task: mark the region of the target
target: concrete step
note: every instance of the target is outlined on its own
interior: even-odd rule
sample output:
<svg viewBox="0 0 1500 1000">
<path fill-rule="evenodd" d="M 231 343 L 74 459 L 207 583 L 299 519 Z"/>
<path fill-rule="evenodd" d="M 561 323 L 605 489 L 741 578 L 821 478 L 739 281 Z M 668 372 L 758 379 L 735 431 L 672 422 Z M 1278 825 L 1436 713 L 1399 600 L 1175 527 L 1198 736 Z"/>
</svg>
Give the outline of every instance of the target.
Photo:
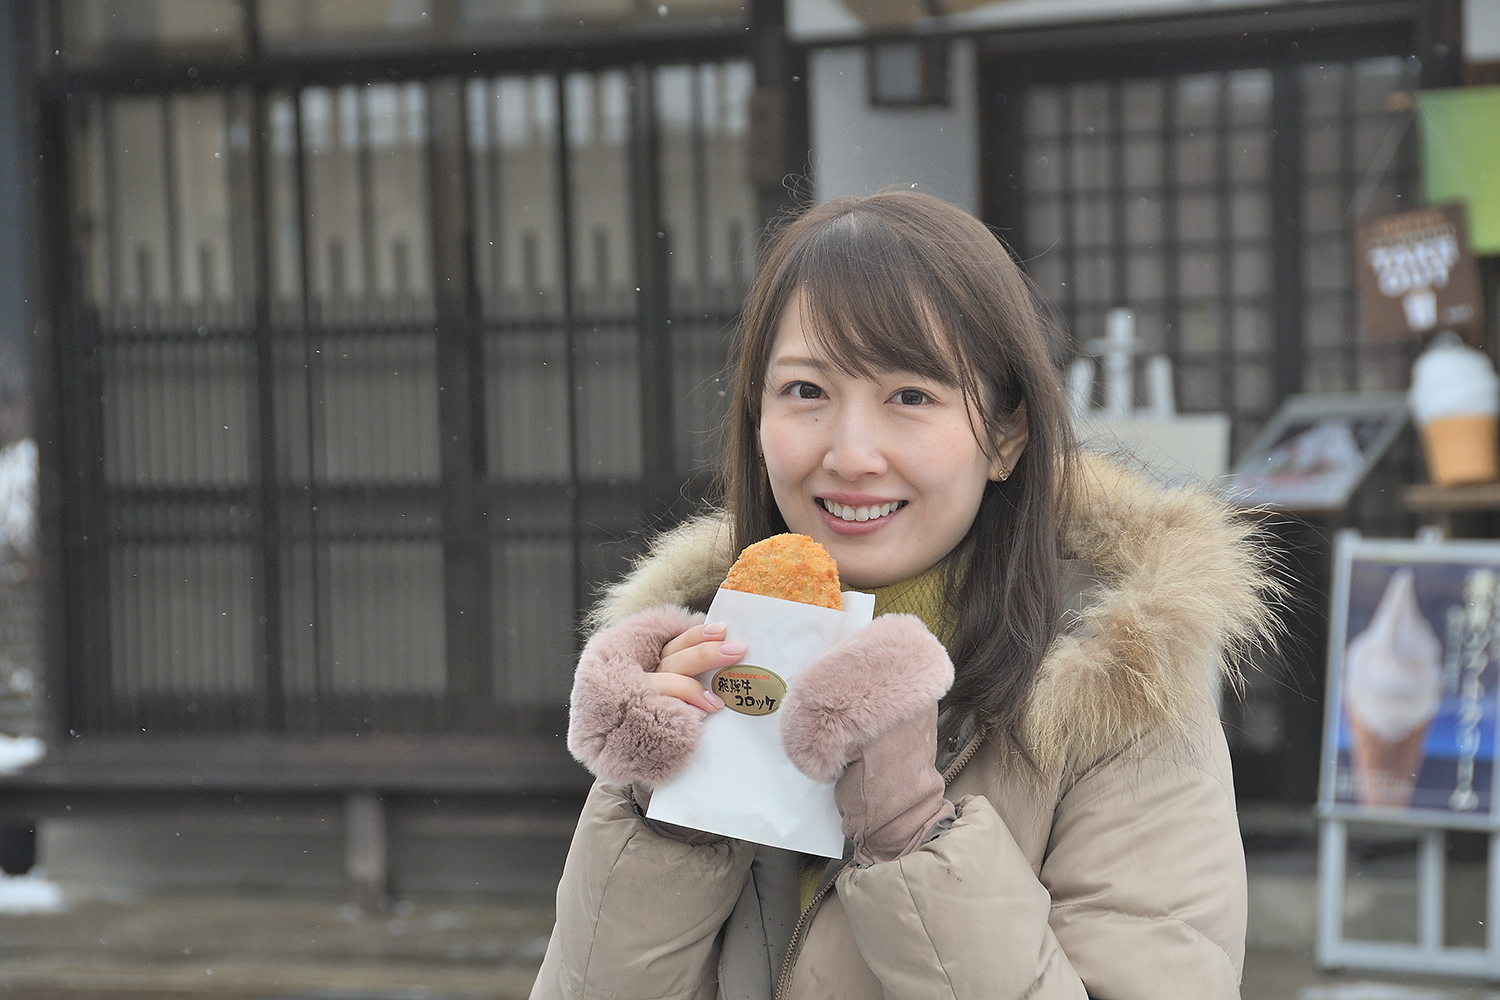
<svg viewBox="0 0 1500 1000">
<path fill-rule="evenodd" d="M 526 997 L 551 928 L 553 893 L 568 843 L 561 831 L 521 836 L 480 822 L 399 824 L 391 839 L 398 902 L 390 912 L 369 914 L 347 903 L 338 824 L 310 819 L 176 819 L 48 820 L 39 833 L 40 862 L 65 891 L 65 913 L 0 918 L 0 992 L 9 997 L 130 1000 L 137 996 L 232 997 L 452 998 L 457 999 Z M 1316 838 L 1308 811 L 1249 808 L 1243 812 L 1251 906 L 1243 1000 L 1500 1000 L 1500 990 L 1473 981 L 1314 968 Z M 1388 941 L 1415 937 L 1414 853 L 1393 838 L 1356 840 L 1346 912 L 1350 933 Z M 1450 860 L 1448 914 L 1455 943 L 1479 943 L 1483 872 L 1459 843 Z"/>
</svg>

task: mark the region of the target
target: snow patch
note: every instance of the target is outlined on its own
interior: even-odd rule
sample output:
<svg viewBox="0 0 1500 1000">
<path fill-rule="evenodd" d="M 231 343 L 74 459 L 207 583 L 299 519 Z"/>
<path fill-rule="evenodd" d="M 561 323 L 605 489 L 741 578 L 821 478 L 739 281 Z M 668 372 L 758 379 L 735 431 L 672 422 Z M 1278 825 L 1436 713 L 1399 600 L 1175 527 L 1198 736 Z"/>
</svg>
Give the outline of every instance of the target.
<svg viewBox="0 0 1500 1000">
<path fill-rule="evenodd" d="M 21 914 L 58 912 L 63 909 L 62 894 L 58 885 L 35 872 L 12 877 L 0 871 L 0 914 L 17 915 Z"/>
<path fill-rule="evenodd" d="M 33 555 L 35 542 L 38 466 L 38 453 L 35 440 L 28 438 L 0 448 L 0 560 L 7 560 L 17 557 L 28 559 Z"/>
<path fill-rule="evenodd" d="M 0 734 L 0 774 L 14 773 L 39 761 L 45 754 L 45 743 L 35 736 L 22 736 L 16 737 Z"/>
</svg>

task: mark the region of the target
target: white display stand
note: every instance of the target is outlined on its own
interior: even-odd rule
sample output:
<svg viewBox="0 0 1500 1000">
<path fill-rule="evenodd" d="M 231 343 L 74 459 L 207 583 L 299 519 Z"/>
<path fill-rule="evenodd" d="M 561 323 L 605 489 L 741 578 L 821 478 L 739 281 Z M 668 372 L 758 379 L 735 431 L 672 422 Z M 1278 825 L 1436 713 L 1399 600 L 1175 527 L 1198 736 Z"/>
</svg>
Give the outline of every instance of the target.
<svg viewBox="0 0 1500 1000">
<path fill-rule="evenodd" d="M 1069 373 L 1069 397 L 1079 440 L 1086 448 L 1108 454 L 1127 453 L 1163 480 L 1193 479 L 1215 485 L 1228 472 L 1231 420 L 1224 413 L 1177 414 L 1171 360 L 1165 356 L 1149 357 L 1144 365 L 1148 407 L 1135 408 L 1134 358 L 1142 349 L 1134 334 L 1134 314 L 1127 308 L 1115 308 L 1106 315 L 1106 338 L 1083 345 L 1090 356 L 1075 359 Z M 1104 407 L 1095 410 L 1090 404 L 1100 367 L 1104 376 Z"/>
<path fill-rule="evenodd" d="M 1500 542 L 1470 541 L 1444 542 L 1436 532 L 1424 532 L 1416 541 L 1363 539 L 1357 531 L 1343 531 L 1335 541 L 1327 697 L 1318 813 L 1319 827 L 1316 962 L 1320 968 L 1353 968 L 1500 979 L 1500 829 L 1494 752 L 1497 663 L 1500 659 L 1500 597 Z M 1410 805 L 1371 804 L 1361 800 L 1348 745 L 1340 746 L 1346 719 L 1343 701 L 1345 656 L 1349 634 L 1365 627 L 1382 581 L 1411 568 L 1423 615 L 1443 642 L 1443 701 L 1425 739 L 1425 757 L 1419 762 Z M 1350 822 L 1410 830 L 1417 842 L 1417 936 L 1411 943 L 1349 939 L 1343 934 Z M 1484 948 L 1444 945 L 1445 833 L 1450 829 L 1488 832 L 1489 839 Z M 1449 772 L 1473 777 L 1478 777 L 1477 763 L 1489 770 L 1484 782 L 1447 786 Z M 1488 759 L 1477 757 L 1483 747 Z"/>
</svg>

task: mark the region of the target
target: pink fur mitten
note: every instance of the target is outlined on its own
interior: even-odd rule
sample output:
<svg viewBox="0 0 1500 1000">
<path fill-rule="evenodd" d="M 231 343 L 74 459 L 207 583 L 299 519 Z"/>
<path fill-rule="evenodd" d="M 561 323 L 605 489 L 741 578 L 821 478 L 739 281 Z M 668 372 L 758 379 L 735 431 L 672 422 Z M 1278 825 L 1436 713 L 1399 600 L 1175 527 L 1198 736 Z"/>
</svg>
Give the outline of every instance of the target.
<svg viewBox="0 0 1500 1000">
<path fill-rule="evenodd" d="M 659 694 L 647 675 L 658 668 L 664 645 L 705 618 L 681 608 L 659 607 L 640 612 L 594 635 L 581 653 L 570 700 L 568 746 L 575 758 L 602 780 L 621 785 L 640 783 L 653 787 L 680 770 L 698 743 L 705 712 L 676 698 Z"/>
<path fill-rule="evenodd" d="M 783 746 L 795 766 L 817 781 L 835 781 L 835 798 L 857 861 L 871 863 L 892 860 L 917 849 L 937 824 L 954 816 L 954 806 L 944 798 L 944 782 L 934 766 L 938 701 L 953 684 L 953 667 L 943 646 L 914 615 L 893 614 L 882 616 L 824 654 L 796 678 L 786 694 L 779 724 Z"/>
</svg>

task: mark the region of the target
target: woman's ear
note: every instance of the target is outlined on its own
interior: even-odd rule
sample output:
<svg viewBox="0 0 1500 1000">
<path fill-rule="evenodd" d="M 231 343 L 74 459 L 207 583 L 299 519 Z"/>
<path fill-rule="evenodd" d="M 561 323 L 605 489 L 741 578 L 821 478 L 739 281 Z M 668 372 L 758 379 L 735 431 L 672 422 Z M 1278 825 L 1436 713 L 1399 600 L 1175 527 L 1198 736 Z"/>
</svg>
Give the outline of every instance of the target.
<svg viewBox="0 0 1500 1000">
<path fill-rule="evenodd" d="M 1004 428 L 998 433 L 992 455 L 988 478 L 992 481 L 1002 482 L 1007 479 L 1015 468 L 1028 440 L 1028 426 L 1024 401 L 1022 401 L 1008 420 Z"/>
</svg>

